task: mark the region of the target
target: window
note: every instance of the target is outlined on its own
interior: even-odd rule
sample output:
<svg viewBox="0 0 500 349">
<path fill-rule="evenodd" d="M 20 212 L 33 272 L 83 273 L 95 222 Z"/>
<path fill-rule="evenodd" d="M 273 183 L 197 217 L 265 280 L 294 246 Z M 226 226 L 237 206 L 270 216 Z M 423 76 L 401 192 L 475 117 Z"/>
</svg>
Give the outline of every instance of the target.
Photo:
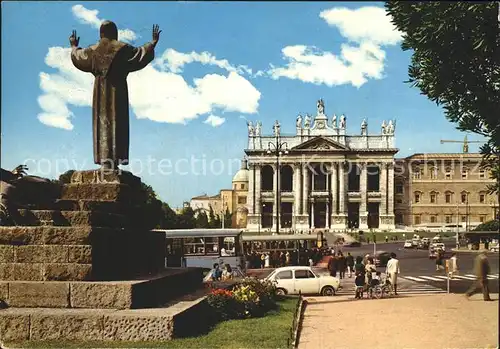
<svg viewBox="0 0 500 349">
<path fill-rule="evenodd" d="M 466 193 L 462 193 L 461 196 L 461 203 L 466 203 L 467 201 L 467 195 Z"/>
<path fill-rule="evenodd" d="M 450 179 L 452 178 L 452 174 L 451 169 L 450 167 L 447 167 L 445 171 L 445 179 Z"/>
<path fill-rule="evenodd" d="M 437 169 L 434 167 L 432 167 L 429 171 L 429 175 L 431 179 L 437 179 Z"/>
<path fill-rule="evenodd" d="M 437 216 L 433 215 L 430 217 L 431 224 L 432 223 L 436 223 L 437 221 Z"/>
<path fill-rule="evenodd" d="M 309 270 L 295 270 L 295 279 L 300 279 L 315 278 L 315 275 Z"/>
<path fill-rule="evenodd" d="M 445 202 L 447 203 L 451 203 L 451 199 L 452 195 L 451 193 L 446 193 L 445 196 Z"/>
<path fill-rule="evenodd" d="M 461 216 L 461 222 L 463 222 L 463 223 L 467 221 L 467 216 Z"/>
<path fill-rule="evenodd" d="M 291 269 L 287 271 L 282 271 L 277 274 L 275 278 L 278 279 L 291 279 L 293 278 Z"/>
<path fill-rule="evenodd" d="M 468 174 L 469 170 L 466 168 L 465 167 L 462 171 L 462 174 L 461 175 L 463 180 L 466 180 L 468 178 Z"/>
<path fill-rule="evenodd" d="M 417 168 L 414 168 L 413 173 L 413 178 L 416 179 L 421 179 L 421 169 L 419 167 L 415 167 Z"/>
<path fill-rule="evenodd" d="M 397 204 L 402 204 L 403 202 L 404 201 L 400 198 L 397 198 L 396 201 Z"/>
<path fill-rule="evenodd" d="M 445 218 L 445 222 L 448 224 L 452 223 L 452 216 L 447 215 Z"/>
<path fill-rule="evenodd" d="M 485 203 L 485 194 L 480 194 L 479 197 L 479 202 L 481 203 Z"/>
<path fill-rule="evenodd" d="M 420 201 L 420 193 L 416 192 L 415 195 L 415 203 L 419 203 Z"/>
<path fill-rule="evenodd" d="M 205 254 L 205 249 L 204 242 L 202 239 L 198 238 L 186 238 L 184 241 L 184 254 L 186 255 Z"/>
<path fill-rule="evenodd" d="M 435 193 L 431 193 L 430 196 L 430 202 L 432 203 L 436 203 L 437 201 L 437 194 Z"/>
<path fill-rule="evenodd" d="M 414 219 L 414 224 L 417 225 L 421 224 L 421 217 L 419 216 L 415 216 Z"/>
<path fill-rule="evenodd" d="M 395 192 L 397 194 L 403 194 L 403 185 L 399 183 L 397 185 L 396 183 Z"/>
<path fill-rule="evenodd" d="M 240 188 L 241 190 L 245 189 L 245 185 L 244 184 L 240 184 Z"/>
<path fill-rule="evenodd" d="M 245 196 L 241 196 L 239 197 L 238 198 L 238 204 L 246 204 L 247 202 L 247 197 Z"/>
<path fill-rule="evenodd" d="M 485 170 L 480 170 L 479 173 L 479 177 L 480 179 L 484 179 L 486 177 Z"/>
<path fill-rule="evenodd" d="M 480 216 L 479 219 L 480 219 L 480 223 L 484 223 L 485 221 L 485 216 Z"/>
</svg>

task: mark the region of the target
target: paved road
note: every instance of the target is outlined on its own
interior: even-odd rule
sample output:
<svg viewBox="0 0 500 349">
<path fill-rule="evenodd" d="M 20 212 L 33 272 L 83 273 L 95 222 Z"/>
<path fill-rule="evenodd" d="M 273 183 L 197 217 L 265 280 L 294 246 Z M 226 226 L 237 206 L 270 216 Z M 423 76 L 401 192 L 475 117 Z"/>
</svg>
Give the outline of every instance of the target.
<svg viewBox="0 0 500 349">
<path fill-rule="evenodd" d="M 436 267 L 434 259 L 428 259 L 428 250 L 402 249 L 403 242 L 397 243 L 384 243 L 376 245 L 376 251 L 395 252 L 400 262 L 401 275 L 398 279 L 400 292 L 409 294 L 422 293 L 439 293 L 446 292 L 447 288 L 447 281 L 444 271 L 436 272 Z M 474 260 L 477 255 L 472 253 L 458 253 L 458 264 L 460 272 L 457 277 L 450 281 L 450 293 L 464 293 L 471 285 L 474 281 Z M 499 254 L 488 254 L 491 268 L 489 279 L 490 293 L 499 293 Z M 373 244 L 365 244 L 359 247 L 343 248 L 344 255 L 349 252 L 354 256 L 363 256 L 368 253 L 373 255 Z M 354 279 L 347 278 L 341 281 L 343 288 L 338 294 L 354 294 Z M 260 277 L 265 277 L 272 269 L 250 271 L 250 273 Z M 446 248 L 449 250 L 454 247 L 454 241 L 445 241 Z M 386 268 L 379 268 L 379 271 L 384 272 Z"/>
</svg>

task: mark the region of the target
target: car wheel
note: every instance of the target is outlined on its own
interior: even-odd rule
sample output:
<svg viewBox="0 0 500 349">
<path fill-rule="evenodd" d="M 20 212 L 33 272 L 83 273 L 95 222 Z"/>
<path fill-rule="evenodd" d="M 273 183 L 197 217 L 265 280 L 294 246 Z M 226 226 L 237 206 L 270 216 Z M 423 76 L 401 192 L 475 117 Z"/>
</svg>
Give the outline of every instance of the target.
<svg viewBox="0 0 500 349">
<path fill-rule="evenodd" d="M 276 295 L 281 296 L 287 295 L 286 294 L 286 290 L 281 288 L 277 288 L 279 289 L 276 289 Z"/>
<path fill-rule="evenodd" d="M 383 292 L 384 294 L 382 287 L 379 286 L 375 288 L 373 293 L 375 298 L 379 299 L 383 298 Z"/>
<path fill-rule="evenodd" d="M 321 295 L 324 296 L 334 296 L 335 294 L 335 289 L 333 287 L 329 286 L 325 286 L 321 291 Z"/>
</svg>

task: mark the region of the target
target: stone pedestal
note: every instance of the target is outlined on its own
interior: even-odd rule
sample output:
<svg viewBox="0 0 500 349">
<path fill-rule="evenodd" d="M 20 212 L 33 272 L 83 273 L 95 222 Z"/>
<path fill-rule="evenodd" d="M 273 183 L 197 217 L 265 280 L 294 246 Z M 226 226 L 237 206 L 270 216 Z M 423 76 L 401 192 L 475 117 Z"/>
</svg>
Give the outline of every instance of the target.
<svg viewBox="0 0 500 349">
<path fill-rule="evenodd" d="M 262 230 L 260 219 L 260 215 L 256 214 L 249 214 L 247 217 L 247 224 L 246 229 L 250 232 L 256 232 L 260 230 Z"/>
<path fill-rule="evenodd" d="M 201 284 L 202 276 L 199 270 L 179 270 L 173 273 L 165 269 L 165 234 L 145 229 L 140 215 L 141 205 L 146 199 L 141 189 L 141 179 L 128 172 L 77 171 L 73 175 L 69 184 L 64 184 L 60 189 L 60 199 L 29 209 L 18 210 L 15 227 L 0 227 L 0 298 L 12 307 L 113 308 L 150 307 L 164 301 L 176 291 L 183 292 Z"/>
<path fill-rule="evenodd" d="M 366 212 L 361 212 L 359 218 L 359 230 L 368 230 L 368 213 Z"/>
<path fill-rule="evenodd" d="M 394 230 L 395 228 L 395 216 L 393 215 L 380 215 L 379 222 L 379 230 Z"/>
<path fill-rule="evenodd" d="M 295 215 L 294 220 L 294 230 L 299 232 L 301 231 L 305 232 L 309 230 L 309 216 L 306 214 L 302 214 L 298 215 Z"/>
</svg>

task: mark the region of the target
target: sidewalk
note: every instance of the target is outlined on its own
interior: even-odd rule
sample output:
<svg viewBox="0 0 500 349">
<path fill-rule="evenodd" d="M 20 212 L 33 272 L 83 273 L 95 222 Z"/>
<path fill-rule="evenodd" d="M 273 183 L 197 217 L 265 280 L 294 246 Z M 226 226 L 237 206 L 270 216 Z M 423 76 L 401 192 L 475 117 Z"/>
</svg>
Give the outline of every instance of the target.
<svg viewBox="0 0 500 349">
<path fill-rule="evenodd" d="M 304 314 L 298 349 L 363 349 L 368 348 L 379 349 L 403 349 L 480 348 L 496 348 L 498 344 L 498 294 L 491 294 L 493 302 L 484 302 L 481 295 L 476 295 L 467 300 L 463 295 L 453 294 L 431 295 L 373 300 L 354 300 L 350 297 L 310 297 Z"/>
</svg>

